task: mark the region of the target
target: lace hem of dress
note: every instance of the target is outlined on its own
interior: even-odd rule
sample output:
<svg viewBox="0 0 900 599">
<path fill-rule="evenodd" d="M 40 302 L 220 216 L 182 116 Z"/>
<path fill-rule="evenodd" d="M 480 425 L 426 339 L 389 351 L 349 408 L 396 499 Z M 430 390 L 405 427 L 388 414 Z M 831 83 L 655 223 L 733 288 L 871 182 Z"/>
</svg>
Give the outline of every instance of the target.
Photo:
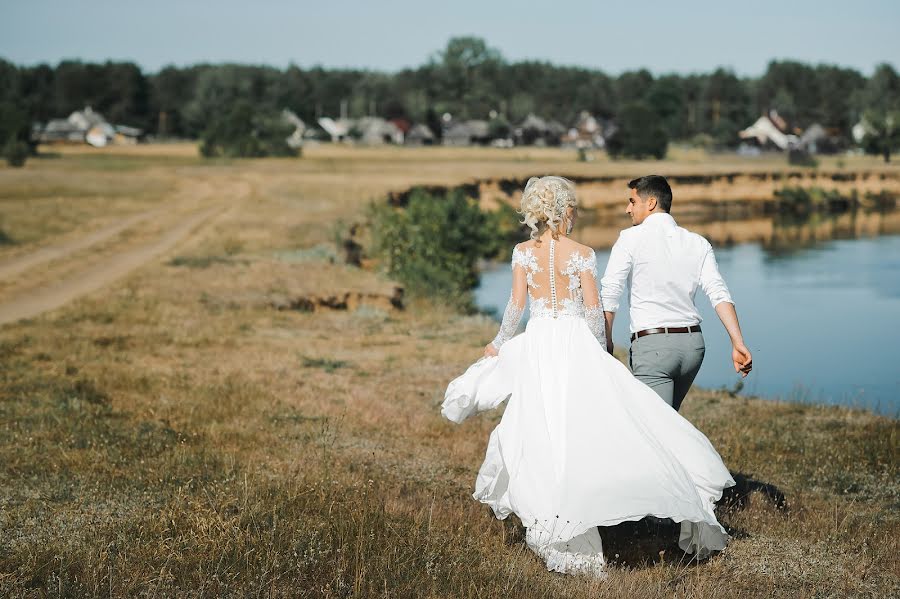
<svg viewBox="0 0 900 599">
<path fill-rule="evenodd" d="M 551 533 L 539 525 L 526 528 L 526 545 L 544 560 L 548 570 L 566 574 L 584 575 L 596 578 L 602 579 L 607 578 L 606 565 L 602 550 L 602 543 L 598 532 L 596 528 L 566 541 L 553 541 Z"/>
</svg>

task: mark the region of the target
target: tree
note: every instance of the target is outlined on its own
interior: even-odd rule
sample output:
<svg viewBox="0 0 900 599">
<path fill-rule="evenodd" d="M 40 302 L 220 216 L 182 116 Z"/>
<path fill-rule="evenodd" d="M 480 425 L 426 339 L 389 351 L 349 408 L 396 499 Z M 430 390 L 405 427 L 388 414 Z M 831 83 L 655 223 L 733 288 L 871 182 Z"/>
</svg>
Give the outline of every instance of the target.
<svg viewBox="0 0 900 599">
<path fill-rule="evenodd" d="M 196 81 L 199 69 L 195 67 L 182 69 L 173 66 L 169 66 L 164 68 L 150 79 L 151 97 L 151 104 L 155 122 L 150 125 L 160 137 L 182 137 L 191 136 L 192 132 L 188 129 L 185 119 L 184 113 L 195 92 Z"/>
<path fill-rule="evenodd" d="M 459 37 L 450 39 L 444 50 L 433 57 L 427 67 L 433 74 L 432 94 L 437 100 L 437 108 L 439 112 L 448 112 L 462 118 L 484 118 L 489 111 L 499 106 L 501 97 L 497 92 L 495 81 L 504 63 L 501 54 L 495 49 L 489 47 L 483 39 L 472 37 Z"/>
<path fill-rule="evenodd" d="M 890 162 L 891 154 L 900 148 L 900 110 L 888 111 L 871 110 L 864 113 L 863 121 L 866 129 L 862 142 L 862 146 L 865 152 L 870 154 L 881 155 L 886 163 Z"/>
<path fill-rule="evenodd" d="M 891 153 L 900 147 L 900 77 L 889 63 L 878 66 L 862 92 L 860 100 L 863 110 L 862 123 L 866 130 L 862 143 L 863 148 L 867 153 L 882 155 L 885 162 L 889 162 Z"/>
<path fill-rule="evenodd" d="M 151 93 L 149 84 L 138 66 L 132 63 L 121 63 L 107 62 L 103 68 L 103 77 L 102 92 L 96 107 L 111 123 L 128 125 L 145 129 L 153 125 L 149 102 Z"/>
<path fill-rule="evenodd" d="M 369 114 L 427 124 L 439 136 L 442 114 L 449 112 L 455 118 L 486 118 L 494 110 L 516 125 L 530 113 L 570 126 L 583 109 L 600 118 L 621 120 L 625 106 L 643 102 L 657 114 L 668 139 L 714 138 L 718 146 L 735 144 L 737 131 L 774 107 L 795 126 L 807 127 L 814 122 L 847 135 L 865 112 L 873 121 L 884 122 L 883 100 L 898 97 L 893 69 L 885 66 L 868 79 L 856 70 L 827 65 L 811 66 L 791 61 L 773 61 L 762 78 L 742 78 L 723 68 L 707 74 L 654 76 L 644 69 L 611 77 L 600 71 L 531 60 L 509 63 L 480 37 L 458 37 L 451 40 L 424 65 L 392 73 L 347 69 L 302 68 L 292 65 L 283 70 L 262 66 L 200 64 L 183 68 L 169 66 L 154 74 L 143 73 L 134 63 L 64 61 L 55 66 L 17 67 L 0 59 L 0 97 L 25 112 L 28 123 L 60 118 L 89 105 L 114 123 L 138 126 L 163 136 L 201 137 L 217 114 L 228 113 L 237 101 L 249 101 L 258 112 L 274 113 L 289 108 L 310 125 L 323 116 L 361 116 Z"/>
<path fill-rule="evenodd" d="M 24 165 L 30 151 L 29 141 L 30 131 L 30 120 L 27 112 L 22 105 L 23 101 L 20 89 L 20 73 L 15 66 L 5 61 L 0 61 L 0 151 L 10 166 L 20 167 Z"/>
<path fill-rule="evenodd" d="M 858 119 L 859 115 L 853 104 L 854 94 L 847 91 L 852 90 L 859 90 L 864 88 L 867 81 L 865 77 L 856 70 L 827 65 L 820 65 L 815 69 L 821 93 L 819 112 L 822 117 L 822 124 L 845 133 L 849 132 Z"/>
<path fill-rule="evenodd" d="M 711 124 L 708 131 L 713 137 L 717 144 L 721 146 L 736 146 L 739 140 L 737 133 L 742 127 L 741 123 L 749 123 L 753 117 L 750 108 L 750 101 L 744 85 L 732 72 L 724 69 L 718 69 L 707 77 L 703 95 L 703 104 L 707 112 L 706 121 Z"/>
<path fill-rule="evenodd" d="M 773 109 L 777 110 L 779 114 L 795 125 L 804 128 L 823 119 L 820 84 L 815 69 L 807 65 L 794 61 L 772 61 L 768 66 L 767 71 L 757 85 L 757 106 L 761 114 Z"/>
<path fill-rule="evenodd" d="M 54 99 L 54 89 L 55 69 L 45 64 L 41 64 L 33 67 L 24 67 L 20 69 L 20 85 L 21 99 L 26 110 L 33 121 L 45 122 L 57 116 L 55 112 Z"/>
<path fill-rule="evenodd" d="M 195 86 L 190 100 L 184 109 L 185 124 L 189 135 L 196 136 L 205 130 L 213 115 L 219 115 L 230 110 L 240 102 L 250 103 L 259 110 L 277 111 L 284 107 L 274 106 L 274 100 L 279 72 L 273 68 L 253 67 L 238 65 L 224 65 L 220 66 L 206 66 L 198 73 Z"/>
<path fill-rule="evenodd" d="M 286 143 L 286 138 L 292 133 L 292 127 L 282 119 L 280 114 L 269 111 L 256 110 L 248 101 L 237 101 L 228 112 L 213 118 L 203 135 L 200 151 L 204 157 L 224 157 L 241 158 L 275 156 L 294 156 L 298 153 Z"/>
<path fill-rule="evenodd" d="M 618 118 L 618 128 L 607 142 L 607 148 L 611 156 L 616 157 L 622 156 L 640 159 L 651 157 L 662 159 L 666 154 L 668 143 L 668 137 L 664 129 L 659 115 L 645 103 L 641 102 L 627 104 L 621 111 Z"/>
<path fill-rule="evenodd" d="M 31 151 L 30 140 L 30 124 L 27 112 L 14 102 L 8 100 L 0 101 L 0 144 L 2 144 L 2 155 L 10 166 L 22 167 Z"/>
<path fill-rule="evenodd" d="M 667 76 L 653 82 L 646 94 L 648 104 L 657 114 L 662 122 L 663 127 L 671 138 L 683 138 L 687 132 L 685 119 L 686 105 L 684 93 L 680 78 L 676 76 Z"/>
<path fill-rule="evenodd" d="M 635 71 L 631 71 L 622 73 L 615 82 L 616 91 L 620 105 L 639 102 L 645 100 L 649 92 L 654 81 L 652 74 L 645 69 Z"/>
</svg>

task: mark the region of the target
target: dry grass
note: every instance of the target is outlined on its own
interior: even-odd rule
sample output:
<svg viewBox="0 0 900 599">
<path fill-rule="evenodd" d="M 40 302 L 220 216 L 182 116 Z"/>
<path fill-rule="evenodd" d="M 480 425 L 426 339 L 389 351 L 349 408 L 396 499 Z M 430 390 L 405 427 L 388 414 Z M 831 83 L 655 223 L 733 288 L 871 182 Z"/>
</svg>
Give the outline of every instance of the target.
<svg viewBox="0 0 900 599">
<path fill-rule="evenodd" d="M 375 303 L 348 310 L 275 310 L 270 299 L 321 290 L 384 294 L 393 287 L 374 273 L 334 263 L 331 242 L 336 221 L 357 221 L 367 200 L 416 182 L 455 183 L 468 177 L 513 175 L 553 168 L 557 154 L 435 150 L 434 154 L 358 152 L 322 147 L 295 161 L 254 161 L 160 169 L 155 155 L 123 177 L 177 194 L 143 199 L 127 184 L 108 200 L 134 209 L 171 200 L 200 178 L 207 192 L 200 204 L 222 202 L 231 209 L 170 255 L 105 290 L 83 298 L 58 311 L 0 329 L 0 596 L 40 596 L 617 597 L 883 597 L 900 594 L 898 422 L 862 412 L 731 397 L 721 392 L 695 391 L 685 404 L 685 415 L 707 433 L 747 492 L 720 510 L 735 539 L 726 551 L 701 565 L 687 564 L 670 539 L 626 526 L 604 531 L 607 550 L 620 558 L 603 583 L 550 574 L 523 546 L 522 532 L 515 522 L 499 522 L 469 497 L 495 413 L 457 427 L 439 418 L 438 407 L 445 384 L 475 357 L 496 326 L 485 317 L 447 314 L 426 303 L 400 311 Z M 24 172 L 37 182 L 68 171 L 56 193 L 75 202 L 112 155 L 107 152 L 76 165 L 81 155 L 29 163 Z M 74 220 L 89 224 L 106 217 L 97 204 L 82 204 Z M 767 498 L 760 483 L 775 485 L 787 498 L 786 511 Z M 0 169 L 0 190 L 17 189 L 20 173 Z M 621 164 L 594 164 L 593 169 L 627 169 Z"/>
</svg>

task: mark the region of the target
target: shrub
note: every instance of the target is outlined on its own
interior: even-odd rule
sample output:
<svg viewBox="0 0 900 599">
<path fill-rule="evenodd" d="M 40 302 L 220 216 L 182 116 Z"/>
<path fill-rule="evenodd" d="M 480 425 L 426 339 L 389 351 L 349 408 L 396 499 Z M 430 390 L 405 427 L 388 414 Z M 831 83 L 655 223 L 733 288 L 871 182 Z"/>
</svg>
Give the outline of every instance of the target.
<svg viewBox="0 0 900 599">
<path fill-rule="evenodd" d="M 11 167 L 23 167 L 30 152 L 29 145 L 25 142 L 14 137 L 10 137 L 2 148 L 3 156 Z"/>
<path fill-rule="evenodd" d="M 0 151 L 10 166 L 19 167 L 23 166 L 32 149 L 29 143 L 31 126 L 28 112 L 18 103 L 14 101 L 4 100 L 0 102 L 0 141 L 3 145 Z"/>
<path fill-rule="evenodd" d="M 293 131 L 293 127 L 282 119 L 276 111 L 256 110 L 249 102 L 241 101 L 234 104 L 226 114 L 211 117 L 210 124 L 202 135 L 201 154 L 206 157 L 218 157 L 241 158 L 277 156 L 297 156 L 297 150 L 290 147 L 286 141 Z"/>
<path fill-rule="evenodd" d="M 477 260 L 495 256 L 505 237 L 497 228 L 502 216 L 483 212 L 475 201 L 465 196 L 461 190 L 454 190 L 442 195 L 433 195 L 420 188 L 411 193 L 406 208 L 397 208 L 387 204 L 373 206 L 370 216 L 373 248 L 389 275 L 404 284 L 411 295 L 437 298 L 457 309 L 468 311 L 473 309 L 472 291 L 478 282 Z"/>
</svg>

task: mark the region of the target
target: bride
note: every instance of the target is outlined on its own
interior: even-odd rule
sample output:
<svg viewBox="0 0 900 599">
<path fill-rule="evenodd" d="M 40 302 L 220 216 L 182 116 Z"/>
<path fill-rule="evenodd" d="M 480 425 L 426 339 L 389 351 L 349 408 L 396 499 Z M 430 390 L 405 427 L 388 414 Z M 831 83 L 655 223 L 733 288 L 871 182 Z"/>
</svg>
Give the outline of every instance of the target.
<svg viewBox="0 0 900 599">
<path fill-rule="evenodd" d="M 681 522 L 680 548 L 701 558 L 725 547 L 728 537 L 712 511 L 724 488 L 735 484 L 720 457 L 707 438 L 606 352 L 606 333 L 595 274 L 596 260 L 593 250 L 568 238 L 576 219 L 575 185 L 562 177 L 530 178 L 522 195 L 520 212 L 531 231 L 531 240 L 518 244 L 512 252 L 513 286 L 497 337 L 485 348 L 484 357 L 448 385 L 441 414 L 457 424 L 474 413 L 491 409 L 510 399 L 499 425 L 491 432 L 484 462 L 477 476 L 474 498 L 490 506 L 498 519 L 515 513 L 526 528 L 526 543 L 552 571 L 603 576 L 605 563 L 598 528 L 652 516 Z M 526 306 L 526 296 L 530 304 L 530 317 L 524 334 L 514 336 Z"/>
</svg>

